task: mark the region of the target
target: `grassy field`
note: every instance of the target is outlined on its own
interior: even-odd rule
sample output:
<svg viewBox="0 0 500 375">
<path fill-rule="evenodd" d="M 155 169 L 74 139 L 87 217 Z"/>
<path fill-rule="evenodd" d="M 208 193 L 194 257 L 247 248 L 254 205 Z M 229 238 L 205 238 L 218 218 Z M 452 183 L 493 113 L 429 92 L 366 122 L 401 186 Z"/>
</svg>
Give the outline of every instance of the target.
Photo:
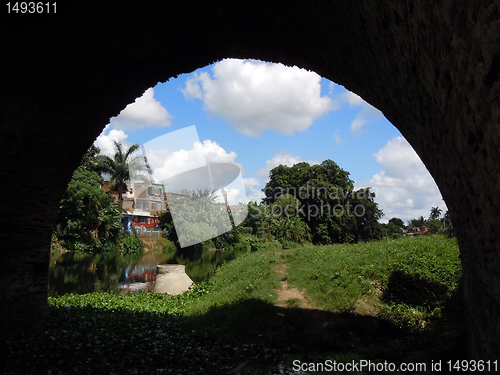
<svg viewBox="0 0 500 375">
<path fill-rule="evenodd" d="M 329 360 L 344 362 L 364 360 L 400 362 L 465 359 L 460 291 L 461 268 L 456 240 L 437 235 L 388 240 L 352 245 L 316 246 L 310 245 L 278 250 L 261 250 L 244 255 L 220 267 L 211 281 L 198 284 L 195 289 L 178 296 L 154 294 L 121 295 L 97 293 L 49 298 L 49 321 L 44 329 L 23 334 L 2 344 L 0 359 L 4 373 L 9 374 L 95 374 L 145 373 L 150 374 L 211 374 L 236 373 L 242 367 L 240 374 L 303 374 L 293 370 L 293 361 L 318 362 Z"/>
</svg>

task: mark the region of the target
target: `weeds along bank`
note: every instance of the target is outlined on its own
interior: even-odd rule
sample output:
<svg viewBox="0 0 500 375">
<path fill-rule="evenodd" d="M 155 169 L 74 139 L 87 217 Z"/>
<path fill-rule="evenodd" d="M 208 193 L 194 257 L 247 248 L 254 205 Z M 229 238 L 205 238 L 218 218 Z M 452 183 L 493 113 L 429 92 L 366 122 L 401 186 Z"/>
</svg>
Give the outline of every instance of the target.
<svg viewBox="0 0 500 375">
<path fill-rule="evenodd" d="M 460 348 L 451 344 L 461 342 L 460 309 L 456 298 L 461 272 L 456 241 L 442 236 L 423 236 L 350 245 L 298 246 L 286 249 L 264 248 L 242 255 L 220 267 L 210 281 L 198 284 L 195 289 L 178 296 L 150 293 L 124 296 L 115 294 L 96 293 L 49 298 L 49 320 L 45 329 L 26 333 L 3 344 L 0 359 L 5 373 L 133 373 L 138 372 L 171 374 L 198 373 L 220 373 L 233 369 L 244 361 L 250 364 L 241 374 L 279 373 L 278 368 L 291 368 L 293 359 L 305 358 L 355 360 L 364 359 L 397 361 L 414 352 L 423 350 L 438 358 L 460 354 Z M 277 307 L 278 293 L 284 282 L 304 292 L 314 310 Z M 360 323 L 352 323 L 345 337 L 328 328 L 339 319 L 358 321 L 360 316 L 391 328 L 391 334 L 378 339 L 371 330 L 364 336 L 363 329 L 369 328 Z"/>
</svg>

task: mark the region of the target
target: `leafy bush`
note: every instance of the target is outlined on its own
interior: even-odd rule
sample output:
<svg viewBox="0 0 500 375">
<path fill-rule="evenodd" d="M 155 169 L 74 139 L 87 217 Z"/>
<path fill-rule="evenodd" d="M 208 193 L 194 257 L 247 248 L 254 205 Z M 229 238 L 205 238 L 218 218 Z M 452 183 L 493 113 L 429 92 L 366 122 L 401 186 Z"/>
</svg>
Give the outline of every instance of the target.
<svg viewBox="0 0 500 375">
<path fill-rule="evenodd" d="M 443 226 L 442 222 L 441 221 L 437 219 L 435 219 L 427 221 L 426 225 L 428 226 L 429 230 L 430 233 L 434 234 L 438 232 L 438 230 L 442 228 Z"/>
<path fill-rule="evenodd" d="M 242 240 L 241 241 L 235 244 L 234 247 L 233 247 L 236 252 L 246 251 L 247 252 L 251 252 L 251 246 L 248 241 Z"/>
<path fill-rule="evenodd" d="M 119 252 L 121 249 L 120 245 L 116 243 L 108 241 L 106 241 L 101 244 L 100 249 L 102 253 L 111 254 L 115 253 L 119 253 Z"/>
<path fill-rule="evenodd" d="M 170 254 L 174 254 L 176 253 L 178 249 L 176 243 L 169 241 L 163 248 L 163 253 Z"/>
<path fill-rule="evenodd" d="M 239 225 L 241 226 L 238 226 L 238 230 L 240 234 L 247 235 L 251 235 L 252 233 L 252 229 L 251 227 L 247 227 L 243 226 Z"/>
<path fill-rule="evenodd" d="M 142 242 L 138 237 L 130 236 L 126 236 L 123 241 L 123 253 L 126 255 L 134 255 L 143 254 L 144 252 L 144 246 Z"/>
<path fill-rule="evenodd" d="M 214 243 L 215 248 L 220 249 L 229 249 L 234 247 L 240 241 L 240 237 L 238 233 L 238 230 L 233 229 L 218 236 L 212 239 L 213 245 Z"/>
<path fill-rule="evenodd" d="M 117 244 L 119 240 L 119 236 L 122 225 L 120 221 L 120 209 L 111 196 L 101 189 L 102 179 L 97 172 L 85 170 L 80 167 L 74 173 L 60 203 L 59 214 L 56 228 L 54 232 L 61 244 L 68 250 L 90 252 L 99 252 L 102 246 L 101 242 L 109 242 Z"/>
<path fill-rule="evenodd" d="M 289 249 L 299 247 L 303 246 L 301 244 L 293 241 L 288 241 L 284 240 L 286 241 L 281 241 L 282 247 L 284 249 Z"/>
</svg>

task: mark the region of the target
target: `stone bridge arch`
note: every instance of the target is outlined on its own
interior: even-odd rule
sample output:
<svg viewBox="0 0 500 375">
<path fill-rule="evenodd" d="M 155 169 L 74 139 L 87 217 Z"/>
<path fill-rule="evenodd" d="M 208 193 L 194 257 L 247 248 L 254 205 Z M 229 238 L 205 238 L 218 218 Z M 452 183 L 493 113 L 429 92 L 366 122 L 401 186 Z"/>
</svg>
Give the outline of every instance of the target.
<svg viewBox="0 0 500 375">
<path fill-rule="evenodd" d="M 351 90 L 382 111 L 412 145 L 436 181 L 451 213 L 457 232 L 464 271 L 469 355 L 477 359 L 498 358 L 500 331 L 500 241 L 497 236 L 500 178 L 500 2 L 492 0 L 477 1 L 407 2 L 396 0 L 377 2 L 359 0 L 302 2 L 297 0 L 282 2 L 211 2 L 193 1 L 141 4 L 129 1 L 99 3 L 75 2 L 61 7 L 56 15 L 7 15 L 0 38 L 3 67 L 1 75 L 0 130 L 2 145 L 0 149 L 2 196 L 0 222 L 1 233 L 0 316 L 3 336 L 43 324 L 46 316 L 47 283 L 50 237 L 62 193 L 81 157 L 112 116 L 156 83 L 227 57 L 260 59 L 309 69 Z"/>
</svg>

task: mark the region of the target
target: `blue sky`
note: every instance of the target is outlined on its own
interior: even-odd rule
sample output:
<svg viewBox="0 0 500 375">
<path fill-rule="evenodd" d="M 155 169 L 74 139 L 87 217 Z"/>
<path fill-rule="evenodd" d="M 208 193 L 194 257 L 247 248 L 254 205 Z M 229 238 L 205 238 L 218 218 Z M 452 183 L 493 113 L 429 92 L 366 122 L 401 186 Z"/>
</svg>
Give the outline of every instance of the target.
<svg viewBox="0 0 500 375">
<path fill-rule="evenodd" d="M 95 143 L 105 154 L 112 155 L 112 139 L 129 146 L 134 143 L 143 144 L 167 133 L 195 125 L 207 161 L 237 163 L 243 170 L 243 179 L 248 200 L 258 200 L 268 178 L 269 170 L 280 164 L 292 165 L 301 161 L 316 163 L 331 159 L 348 172 L 358 188 L 370 186 L 377 194 L 376 200 L 385 214 L 383 222 L 395 216 L 406 221 L 421 216 L 428 217 L 432 206 L 438 206 L 445 211 L 446 207 L 434 182 L 416 154 L 400 133 L 381 113 L 358 96 L 310 71 L 252 60 L 227 59 L 155 86 L 149 89 L 110 121 Z M 171 154 L 170 168 L 174 170 L 188 161 Z"/>
</svg>

